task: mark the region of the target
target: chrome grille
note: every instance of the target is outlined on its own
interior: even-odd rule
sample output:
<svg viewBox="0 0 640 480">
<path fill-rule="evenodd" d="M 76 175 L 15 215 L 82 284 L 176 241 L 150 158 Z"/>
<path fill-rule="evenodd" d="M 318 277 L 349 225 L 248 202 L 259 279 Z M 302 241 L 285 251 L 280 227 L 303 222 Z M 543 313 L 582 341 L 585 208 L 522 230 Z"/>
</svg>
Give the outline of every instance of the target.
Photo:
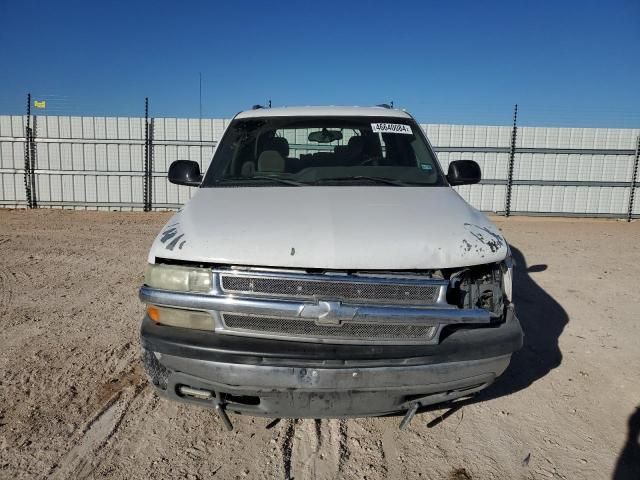
<svg viewBox="0 0 640 480">
<path fill-rule="evenodd" d="M 277 276 L 246 274 L 221 274 L 221 288 L 228 293 L 245 294 L 255 296 L 320 299 L 334 299 L 346 302 L 428 305 L 437 303 L 442 285 L 442 281 L 429 279 L 421 280 L 407 280 L 372 277 L 363 278 L 354 276 L 344 276 L 332 278 L 328 276 L 316 276 L 312 278 L 308 275 Z"/>
<path fill-rule="evenodd" d="M 433 338 L 437 327 L 429 325 L 390 324 L 351 322 L 345 322 L 338 326 L 331 326 L 319 325 L 310 320 L 289 318 L 277 318 L 264 316 L 224 313 L 222 316 L 226 329 L 231 331 L 251 333 L 283 338 L 288 337 L 314 339 L 328 339 L 362 341 L 427 341 Z"/>
</svg>

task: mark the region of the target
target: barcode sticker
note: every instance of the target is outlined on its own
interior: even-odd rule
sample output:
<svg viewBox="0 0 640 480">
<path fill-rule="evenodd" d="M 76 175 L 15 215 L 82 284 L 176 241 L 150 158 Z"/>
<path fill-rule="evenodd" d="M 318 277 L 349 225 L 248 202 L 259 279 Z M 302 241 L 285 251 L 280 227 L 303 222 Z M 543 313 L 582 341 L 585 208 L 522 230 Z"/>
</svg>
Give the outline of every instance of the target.
<svg viewBox="0 0 640 480">
<path fill-rule="evenodd" d="M 408 134 L 412 134 L 411 126 L 404 124 L 382 123 L 371 123 L 372 131 L 376 133 L 387 133 Z"/>
</svg>

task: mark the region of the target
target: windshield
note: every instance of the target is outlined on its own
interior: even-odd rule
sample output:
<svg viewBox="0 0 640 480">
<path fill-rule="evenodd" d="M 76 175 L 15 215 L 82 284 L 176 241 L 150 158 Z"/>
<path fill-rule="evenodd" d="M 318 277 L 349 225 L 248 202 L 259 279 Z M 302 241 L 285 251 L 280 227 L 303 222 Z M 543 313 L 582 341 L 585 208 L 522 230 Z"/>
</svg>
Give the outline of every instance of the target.
<svg viewBox="0 0 640 480">
<path fill-rule="evenodd" d="M 264 117 L 234 120 L 227 130 L 215 154 L 201 187 L 252 186 L 362 185 L 401 186 L 441 186 L 446 185 L 434 155 L 418 125 L 411 119 L 388 117 Z"/>
</svg>

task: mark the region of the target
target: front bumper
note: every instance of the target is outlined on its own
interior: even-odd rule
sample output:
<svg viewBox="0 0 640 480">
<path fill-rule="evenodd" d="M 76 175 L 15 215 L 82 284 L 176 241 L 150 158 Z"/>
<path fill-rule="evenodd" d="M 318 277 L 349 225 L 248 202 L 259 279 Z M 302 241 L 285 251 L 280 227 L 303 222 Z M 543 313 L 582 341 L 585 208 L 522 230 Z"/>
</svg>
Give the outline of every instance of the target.
<svg viewBox="0 0 640 480">
<path fill-rule="evenodd" d="M 405 410 L 416 403 L 425 406 L 469 395 L 490 385 L 507 368 L 512 353 L 522 346 L 522 331 L 512 306 L 506 312 L 505 321 L 497 325 L 456 327 L 442 333 L 438 345 L 358 345 L 316 344 L 256 338 L 244 338 L 156 325 L 147 318 L 143 321 L 141 335 L 146 369 L 159 392 L 171 399 L 213 407 L 219 402 L 233 412 L 279 417 L 310 418 L 379 415 Z M 179 390 L 183 386 L 211 393 L 215 401 L 182 395 Z"/>
</svg>

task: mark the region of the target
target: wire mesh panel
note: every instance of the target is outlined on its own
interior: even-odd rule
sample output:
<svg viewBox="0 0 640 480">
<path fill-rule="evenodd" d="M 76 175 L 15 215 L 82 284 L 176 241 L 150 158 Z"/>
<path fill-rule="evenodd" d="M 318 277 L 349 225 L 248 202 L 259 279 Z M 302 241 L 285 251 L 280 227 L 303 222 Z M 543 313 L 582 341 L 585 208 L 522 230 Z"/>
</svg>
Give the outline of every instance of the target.
<svg viewBox="0 0 640 480">
<path fill-rule="evenodd" d="M 454 187 L 467 201 L 480 210 L 498 212 L 504 210 L 505 202 L 509 154 L 508 150 L 511 138 L 511 128 L 503 126 L 483 126 L 427 124 L 422 126 L 436 151 L 442 168 L 446 172 L 450 162 L 458 160 L 475 160 L 481 168 L 483 181 L 479 184 Z"/>
<path fill-rule="evenodd" d="M 73 208 L 137 210 L 143 208 L 143 173 L 144 119 L 124 117 L 72 117 L 46 116 L 36 118 L 36 150 L 35 169 L 37 180 L 37 196 L 39 206 Z"/>
<path fill-rule="evenodd" d="M 626 129 L 521 127 L 518 131 L 517 148 L 515 158 L 512 209 L 514 213 L 565 214 L 604 216 L 624 216 L 628 208 L 630 189 L 629 183 L 632 175 L 636 140 L 640 130 Z"/>
<path fill-rule="evenodd" d="M 25 130 L 24 117 L 20 116 L 0 116 L 0 206 L 11 207 L 24 207 L 27 203 L 24 183 L 25 151 Z"/>
<path fill-rule="evenodd" d="M 359 343 L 363 341 L 375 341 L 376 343 L 385 341 L 394 343 L 412 340 L 417 342 L 421 340 L 427 342 L 433 338 L 437 330 L 436 326 L 428 325 L 400 324 L 390 324 L 346 321 L 340 327 L 333 326 L 319 325 L 310 320 L 297 318 L 278 318 L 255 315 L 245 315 L 229 313 L 223 313 L 223 319 L 226 330 L 260 335 L 284 339 L 326 339 L 326 338 L 357 341 Z"/>
<path fill-rule="evenodd" d="M 25 155 L 30 152 L 35 175 L 35 196 L 39 207 L 110 209 L 144 209 L 145 144 L 151 155 L 152 208 L 157 209 L 177 209 L 197 191 L 191 187 L 172 185 L 167 178 L 168 167 L 174 160 L 192 160 L 198 162 L 204 173 L 208 167 L 217 144 L 230 121 L 223 119 L 152 118 L 146 130 L 144 118 L 122 117 L 32 116 L 33 140 L 25 139 L 26 116 L 0 116 L 0 206 L 27 206 L 25 190 Z M 514 156 L 511 211 L 516 214 L 627 216 L 636 147 L 639 129 L 518 127 Z M 474 207 L 484 211 L 504 212 L 507 194 L 512 126 L 488 126 L 423 124 L 423 128 L 437 153 L 441 166 L 446 171 L 451 161 L 466 159 L 474 160 L 480 165 L 483 179 L 480 184 L 454 187 Z M 292 156 L 307 152 L 305 132 L 282 132 L 288 140 Z M 632 215 L 639 216 L 640 200 L 636 192 Z M 27 144 L 35 146 L 25 153 Z M 338 143 L 348 142 L 348 135 Z"/>
<path fill-rule="evenodd" d="M 583 215 L 588 216 L 623 216 L 626 212 L 629 199 L 629 187 L 566 186 L 520 185 L 514 185 L 514 191 L 512 203 L 513 211 L 518 213 Z"/>
<path fill-rule="evenodd" d="M 170 164 L 176 160 L 191 160 L 199 163 L 201 171 L 205 172 L 208 167 L 217 144 L 230 120 L 214 119 L 195 119 L 153 118 L 153 183 L 154 197 L 153 206 L 157 209 L 171 209 L 178 208 L 186 202 L 195 192 L 194 187 L 178 186 L 170 183 L 167 178 L 167 174 Z"/>
</svg>

